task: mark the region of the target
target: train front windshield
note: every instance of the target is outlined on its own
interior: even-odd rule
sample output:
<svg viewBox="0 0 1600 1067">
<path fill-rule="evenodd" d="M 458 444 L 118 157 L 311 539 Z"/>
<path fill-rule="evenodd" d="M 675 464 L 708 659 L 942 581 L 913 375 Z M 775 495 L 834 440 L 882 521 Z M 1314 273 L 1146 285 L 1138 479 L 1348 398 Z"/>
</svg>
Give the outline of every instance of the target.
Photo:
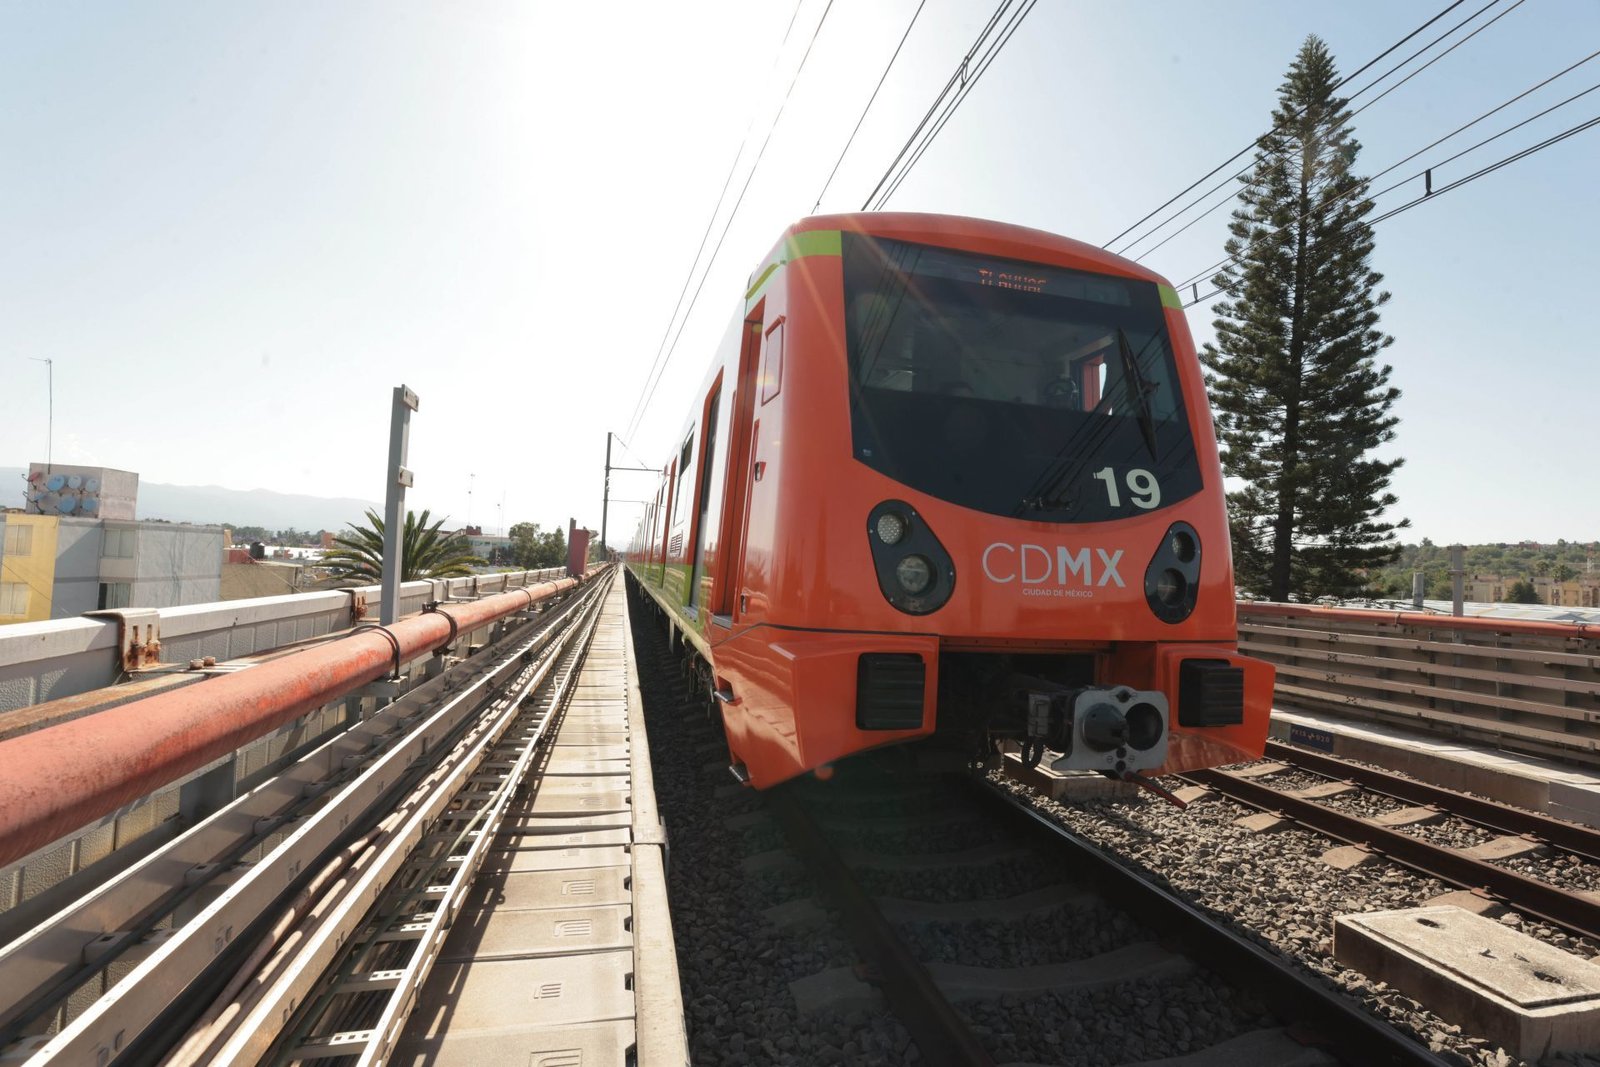
<svg viewBox="0 0 1600 1067">
<path fill-rule="evenodd" d="M 843 252 L 854 457 L 896 481 L 949 502 L 989 513 L 1049 522 L 1086 522 L 1124 518 L 1175 503 L 1200 490 L 1200 474 L 1155 283 L 1024 263 L 846 233 Z"/>
</svg>

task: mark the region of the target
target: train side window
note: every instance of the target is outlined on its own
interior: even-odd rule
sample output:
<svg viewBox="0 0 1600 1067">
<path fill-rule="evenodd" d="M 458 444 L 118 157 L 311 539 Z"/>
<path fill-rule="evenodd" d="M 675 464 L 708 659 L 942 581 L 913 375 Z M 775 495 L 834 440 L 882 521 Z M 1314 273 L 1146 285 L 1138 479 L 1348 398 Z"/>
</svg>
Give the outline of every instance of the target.
<svg viewBox="0 0 1600 1067">
<path fill-rule="evenodd" d="M 784 357 L 784 329 L 785 317 L 780 316 L 767 331 L 762 356 L 761 391 L 761 403 L 764 404 L 778 395 L 781 389 Z"/>
<path fill-rule="evenodd" d="M 689 434 L 682 447 L 677 467 L 677 485 L 674 494 L 672 523 L 674 527 L 687 512 L 683 504 L 685 480 L 690 470 L 690 465 L 695 428 L 691 427 Z"/>
</svg>

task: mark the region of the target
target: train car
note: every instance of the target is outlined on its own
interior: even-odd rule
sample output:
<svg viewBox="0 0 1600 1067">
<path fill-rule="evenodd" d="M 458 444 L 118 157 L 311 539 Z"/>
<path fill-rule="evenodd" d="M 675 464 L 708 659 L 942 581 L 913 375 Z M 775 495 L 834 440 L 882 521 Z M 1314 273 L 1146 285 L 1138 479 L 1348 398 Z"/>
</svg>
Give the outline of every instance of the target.
<svg viewBox="0 0 1600 1067">
<path fill-rule="evenodd" d="M 925 214 L 869 213 L 810 217 L 791 226 L 752 275 L 741 307 L 695 399 L 626 558 L 629 576 L 664 616 L 723 719 L 734 775 L 762 789 L 868 749 L 915 742 L 982 756 L 1011 740 L 1029 761 L 1150 783 L 1149 776 L 1260 756 L 1274 685 L 1271 665 L 1238 653 L 1233 575 L 1222 478 L 1201 368 L 1175 290 L 1147 268 L 1074 240 L 1003 223 Z"/>
</svg>

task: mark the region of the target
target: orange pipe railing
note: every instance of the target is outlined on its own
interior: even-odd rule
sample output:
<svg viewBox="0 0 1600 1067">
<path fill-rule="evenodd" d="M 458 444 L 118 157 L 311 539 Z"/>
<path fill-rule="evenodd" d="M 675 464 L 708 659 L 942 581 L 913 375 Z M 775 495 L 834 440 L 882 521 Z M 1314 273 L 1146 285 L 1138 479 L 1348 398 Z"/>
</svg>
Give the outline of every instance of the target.
<svg viewBox="0 0 1600 1067">
<path fill-rule="evenodd" d="M 597 574 L 592 572 L 581 579 L 562 578 L 403 618 L 390 626 L 356 629 L 341 638 L 196 685 L 158 694 L 0 742 L 0 867 L 20 858 L 141 797 L 146 796 L 279 727 L 450 641 L 580 585 Z"/>
</svg>

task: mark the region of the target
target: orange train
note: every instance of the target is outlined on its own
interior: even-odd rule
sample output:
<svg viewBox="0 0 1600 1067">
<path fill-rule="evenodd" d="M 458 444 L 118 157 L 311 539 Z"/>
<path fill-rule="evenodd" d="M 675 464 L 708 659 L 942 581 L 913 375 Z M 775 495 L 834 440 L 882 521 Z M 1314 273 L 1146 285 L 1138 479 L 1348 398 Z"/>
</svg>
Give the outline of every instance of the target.
<svg viewBox="0 0 1600 1067">
<path fill-rule="evenodd" d="M 1007 224 L 936 215 L 885 213 L 810 217 L 791 226 L 755 273 L 628 550 L 628 574 L 665 616 L 688 664 L 720 707 L 735 775 L 761 789 L 867 749 L 915 741 L 980 757 L 1013 740 L 1027 761 L 1133 779 L 1260 756 L 1266 735 L 1274 671 L 1237 650 L 1234 585 L 1222 480 L 1201 370 L 1176 292 L 1149 269 L 1078 241 Z"/>
</svg>

